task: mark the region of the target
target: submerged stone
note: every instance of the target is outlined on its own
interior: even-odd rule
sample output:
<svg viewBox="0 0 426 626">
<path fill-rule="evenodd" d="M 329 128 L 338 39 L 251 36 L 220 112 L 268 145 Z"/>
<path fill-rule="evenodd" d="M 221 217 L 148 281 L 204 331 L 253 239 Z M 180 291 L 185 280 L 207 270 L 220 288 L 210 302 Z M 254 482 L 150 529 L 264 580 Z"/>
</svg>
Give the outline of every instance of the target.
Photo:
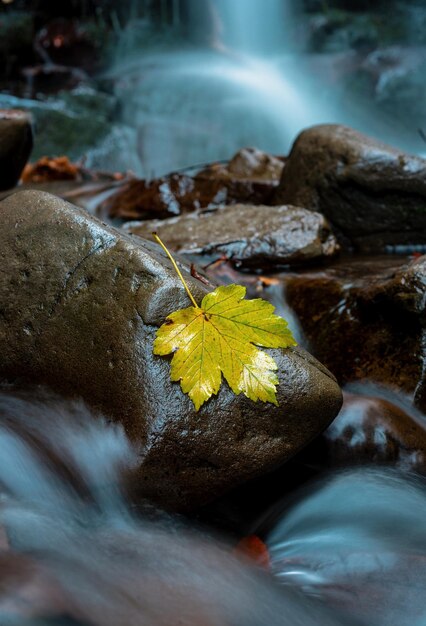
<svg viewBox="0 0 426 626">
<path fill-rule="evenodd" d="M 374 253 L 387 251 L 397 245 L 413 245 L 426 244 L 426 160 L 397 150 L 347 127 L 336 125 L 318 125 L 303 131 L 296 140 L 293 146 L 274 199 L 275 204 L 290 203 L 323 213 L 340 234 L 347 246 Z"/>
<path fill-rule="evenodd" d="M 170 508 L 187 509 L 212 499 L 229 488 L 283 463 L 329 424 L 340 408 L 341 394 L 333 376 L 303 349 L 269 350 L 279 366 L 278 407 L 269 404 L 253 403 L 244 397 L 233 395 L 226 385 L 197 412 L 178 384 L 170 381 L 169 359 L 152 355 L 152 348 L 156 330 L 170 312 L 191 304 L 169 261 L 157 245 L 125 234 L 104 224 L 81 210 L 49 194 L 23 190 L 0 203 L 0 251 L 2 267 L 7 269 L 0 276 L 0 375 L 1 379 L 44 384 L 66 396 L 78 396 L 112 420 L 123 424 L 128 435 L 140 448 L 140 464 L 135 473 L 135 489 L 142 495 Z M 209 288 L 183 271 L 197 299 L 201 299 Z"/>
<path fill-rule="evenodd" d="M 269 269 L 287 265 L 298 265 L 330 257 L 338 251 L 339 246 L 325 218 L 320 214 L 291 206 L 272 207 L 239 204 L 230 206 L 221 207 L 165 220 L 150 221 L 128 224 L 127 229 L 134 234 L 147 238 L 155 230 L 170 249 L 185 254 L 215 257 L 225 257 L 237 266 L 242 267 Z"/>
</svg>

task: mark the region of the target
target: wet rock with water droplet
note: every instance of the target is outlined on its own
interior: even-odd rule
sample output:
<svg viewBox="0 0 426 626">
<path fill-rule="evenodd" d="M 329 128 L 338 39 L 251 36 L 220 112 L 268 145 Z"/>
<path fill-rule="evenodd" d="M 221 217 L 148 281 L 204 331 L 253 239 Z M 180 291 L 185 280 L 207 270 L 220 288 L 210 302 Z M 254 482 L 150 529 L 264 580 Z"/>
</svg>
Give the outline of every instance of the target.
<svg viewBox="0 0 426 626">
<path fill-rule="evenodd" d="M 275 269 L 280 266 L 299 265 L 327 259 L 336 254 L 339 247 L 328 223 L 322 215 L 292 206 L 238 205 L 226 206 L 168 219 L 126 224 L 128 232 L 144 237 L 149 237 L 151 232 L 156 231 L 170 249 L 181 253 L 214 259 L 225 257 L 238 267 L 261 269 Z"/>
<path fill-rule="evenodd" d="M 111 218 L 119 218 L 125 220 L 150 219 L 161 219 L 200 209 L 238 203 L 263 204 L 270 204 L 279 182 L 284 165 L 284 160 L 253 148 L 247 148 L 237 152 L 228 164 L 213 164 L 193 176 L 181 173 L 174 173 L 164 177 L 151 180 L 133 180 L 106 201 L 100 209 L 101 214 L 106 214 Z"/>
<path fill-rule="evenodd" d="M 293 146 L 274 200 L 275 204 L 290 203 L 323 213 L 340 233 L 343 241 L 357 249 L 374 253 L 388 251 L 389 247 L 397 245 L 426 245 L 426 160 L 397 150 L 347 127 L 336 125 L 318 125 L 303 131 L 296 140 Z"/>
<path fill-rule="evenodd" d="M 135 489 L 142 495 L 171 508 L 186 509 L 211 499 L 235 485 L 269 470 L 285 461 L 329 424 L 340 408 L 341 393 L 333 377 L 322 365 L 301 349 L 270 350 L 279 367 L 278 408 L 234 396 L 225 385 L 197 414 L 178 384 L 170 382 L 170 367 L 168 359 L 152 355 L 152 346 L 156 329 L 170 312 L 189 305 L 188 298 L 170 263 L 157 245 L 108 227 L 85 212 L 49 194 L 33 191 L 22 191 L 1 202 L 0 250 L 3 272 L 0 276 L 0 375 L 3 380 L 19 380 L 46 384 L 66 396 L 79 396 L 110 419 L 121 422 L 130 438 L 140 446 L 140 465 L 135 472 Z M 197 300 L 207 292 L 207 286 L 185 273 Z"/>
<path fill-rule="evenodd" d="M 317 447 L 317 442 L 324 448 L 323 458 L 327 466 L 362 464 L 373 464 L 390 465 L 405 470 L 426 474 L 426 423 L 422 415 L 407 403 L 400 397 L 387 391 L 357 385 L 354 393 L 344 392 L 344 404 L 338 416 L 320 438 L 313 443 L 313 449 Z M 301 454 L 309 460 L 308 451 Z"/>
<path fill-rule="evenodd" d="M 22 171 L 30 155 L 33 146 L 32 125 L 32 120 L 31 115 L 22 111 L 14 110 L 0 109 L 0 191 L 14 187 L 18 181 Z"/>
</svg>

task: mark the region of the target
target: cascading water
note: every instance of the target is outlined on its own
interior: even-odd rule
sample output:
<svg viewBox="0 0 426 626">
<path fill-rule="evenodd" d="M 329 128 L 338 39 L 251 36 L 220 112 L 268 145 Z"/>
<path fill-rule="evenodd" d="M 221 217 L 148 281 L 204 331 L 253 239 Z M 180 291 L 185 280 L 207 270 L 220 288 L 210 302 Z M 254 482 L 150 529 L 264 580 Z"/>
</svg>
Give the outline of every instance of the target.
<svg viewBox="0 0 426 626">
<path fill-rule="evenodd" d="M 218 0 L 210 1 L 189 0 L 187 20 L 194 29 L 200 21 L 200 6 L 206 11 L 211 32 L 206 37 L 210 46 L 196 49 L 184 43 L 168 52 L 127 51 L 124 59 L 122 49 L 112 74 L 117 78 L 116 92 L 122 105 L 124 123 L 137 129 L 137 151 L 140 162 L 139 173 L 146 176 L 161 175 L 175 169 L 208 161 L 226 159 L 243 146 L 251 145 L 279 154 L 287 151 L 296 133 L 304 126 L 327 119 L 319 105 L 311 106 L 300 85 L 300 72 L 294 62 L 294 55 L 288 53 L 288 43 L 292 38 L 291 2 L 280 0 Z"/>
<path fill-rule="evenodd" d="M 265 0 L 261 2 L 257 0 L 215 0 L 214 5 L 220 29 L 219 35 L 221 43 L 229 49 L 247 55 L 260 57 L 280 54 L 284 50 L 289 49 L 289 36 L 292 32 L 293 20 L 291 3 L 280 0 Z"/>
</svg>

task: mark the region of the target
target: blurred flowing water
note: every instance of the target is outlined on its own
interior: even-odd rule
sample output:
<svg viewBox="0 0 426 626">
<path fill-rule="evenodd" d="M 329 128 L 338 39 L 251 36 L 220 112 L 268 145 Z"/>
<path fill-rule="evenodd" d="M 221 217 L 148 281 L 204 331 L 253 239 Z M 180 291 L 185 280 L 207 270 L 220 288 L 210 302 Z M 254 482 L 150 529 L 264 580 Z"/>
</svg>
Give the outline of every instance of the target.
<svg viewBox="0 0 426 626">
<path fill-rule="evenodd" d="M 144 177 L 159 176 L 174 170 L 217 160 L 228 159 L 243 146 L 253 146 L 277 154 L 287 153 L 295 137 L 303 128 L 319 123 L 345 123 L 407 149 L 422 150 L 423 146 L 416 129 L 410 128 L 408 134 L 383 112 L 372 114 L 370 98 L 365 98 L 362 106 L 346 99 L 342 102 L 335 74 L 344 77 L 346 63 L 357 63 L 357 53 L 353 51 L 339 61 L 327 55 L 306 54 L 299 41 L 301 37 L 296 13 L 301 6 L 292 0 L 186 0 L 187 13 L 185 19 L 190 37 L 183 38 L 178 26 L 162 43 L 143 34 L 148 21 L 132 21 L 124 31 L 110 75 L 114 79 L 117 96 L 121 104 L 123 126 L 134 130 L 118 142 L 116 151 L 123 151 L 131 167 Z M 172 20 L 180 26 L 181 18 L 177 13 Z"/>
<path fill-rule="evenodd" d="M 137 137 L 134 147 L 140 161 L 140 173 L 146 176 L 161 175 L 175 169 L 215 160 L 226 159 L 243 146 L 251 145 L 279 154 L 287 152 L 296 133 L 303 127 L 328 118 L 317 102 L 313 107 L 302 87 L 299 68 L 295 62 L 295 55 L 289 51 L 289 42 L 293 40 L 292 0 L 215 0 L 211 1 L 189 0 L 187 20 L 194 31 L 201 25 L 200 4 L 204 6 L 205 45 L 196 48 L 183 44 L 165 52 L 137 51 L 127 41 L 125 49 L 120 47 L 115 67 L 111 70 L 117 81 L 116 92 L 121 103 L 124 123 L 136 129 Z"/>
<path fill-rule="evenodd" d="M 208 531 L 190 529 L 188 521 L 160 512 L 148 503 L 139 503 L 137 510 L 130 505 L 124 489 L 128 474 L 144 452 L 130 445 L 122 429 L 94 415 L 80 402 L 69 402 L 40 389 L 17 392 L 10 389 L 0 392 L 0 624 L 7 626 L 130 626 L 170 626 L 276 626 L 420 626 L 426 623 L 426 602 L 423 583 L 426 572 L 426 492 L 424 479 L 390 469 L 350 469 L 332 474 L 275 505 L 256 530 L 265 537 L 270 552 L 271 574 L 233 555 L 233 546 Z"/>
<path fill-rule="evenodd" d="M 136 514 L 129 505 L 123 492 L 123 479 L 143 451 L 134 449 L 127 440 L 122 429 L 92 415 L 82 403 L 66 401 L 37 389 L 28 393 L 0 392 L 0 623 L 4 626 L 171 626 L 332 626 L 357 624 L 349 620 L 343 622 L 338 611 L 331 611 L 302 593 L 297 586 L 282 590 L 268 573 L 232 556 L 232 546 L 199 531 L 191 530 L 183 520 L 162 514 L 147 505 Z"/>
<path fill-rule="evenodd" d="M 394 470 L 365 468 L 348 470 L 329 476 L 292 499 L 277 505 L 264 522 L 269 530 L 267 538 L 274 573 L 284 586 L 299 586 L 307 595 L 321 600 L 325 605 L 343 610 L 349 619 L 354 617 L 366 626 L 418 626 L 426 624 L 426 601 L 424 591 L 426 568 L 426 529 L 423 521 L 426 514 L 426 494 L 424 478 L 401 474 Z"/>
</svg>

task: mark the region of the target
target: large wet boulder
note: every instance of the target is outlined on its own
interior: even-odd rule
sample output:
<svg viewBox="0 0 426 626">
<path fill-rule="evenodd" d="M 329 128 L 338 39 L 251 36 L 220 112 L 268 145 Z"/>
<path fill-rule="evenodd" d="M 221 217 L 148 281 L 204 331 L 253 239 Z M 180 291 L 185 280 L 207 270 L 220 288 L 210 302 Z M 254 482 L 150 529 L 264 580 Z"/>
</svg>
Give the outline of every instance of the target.
<svg viewBox="0 0 426 626">
<path fill-rule="evenodd" d="M 33 144 L 31 116 L 23 111 L 15 110 L 0 109 L 0 190 L 9 189 L 16 185 L 23 169 L 30 155 Z"/>
<path fill-rule="evenodd" d="M 274 200 L 275 204 L 292 204 L 323 213 L 340 232 L 343 241 L 357 249 L 374 252 L 389 251 L 393 246 L 426 244 L 426 160 L 405 153 L 381 143 L 350 128 L 337 125 L 319 125 L 303 131 L 298 137 L 293 146 Z"/>
<path fill-rule="evenodd" d="M 421 409 L 426 409 L 425 350 L 426 342 L 424 310 L 426 298 L 426 256 L 407 263 L 407 257 L 385 257 L 371 262 L 371 258 L 346 261 L 325 270 L 290 276 L 286 280 L 286 300 L 298 317 L 310 349 L 336 376 L 341 384 L 367 379 L 387 385 L 414 395 L 415 401 Z"/>
<path fill-rule="evenodd" d="M 230 259 L 236 266 L 267 269 L 288 265 L 299 265 L 316 260 L 322 260 L 332 256 L 338 251 L 338 244 L 326 220 L 321 214 L 290 206 L 258 206 L 238 204 L 194 213 L 165 220 L 144 221 L 128 224 L 128 231 L 146 238 L 155 230 L 171 250 L 193 255 L 223 257 Z"/>
<path fill-rule="evenodd" d="M 0 375 L 2 379 L 45 384 L 67 396 L 80 396 L 94 409 L 123 424 L 129 437 L 140 446 L 140 465 L 136 472 L 137 491 L 167 507 L 188 508 L 209 500 L 232 486 L 281 464 L 327 426 L 338 412 L 341 404 L 340 390 L 331 374 L 302 349 L 270 350 L 279 367 L 278 408 L 234 396 L 224 383 L 218 393 L 197 412 L 178 384 L 171 382 L 169 359 L 152 355 L 152 347 L 156 329 L 170 312 L 189 304 L 188 298 L 170 263 L 157 245 L 108 227 L 85 212 L 49 194 L 33 191 L 21 191 L 0 202 L 0 259 L 4 270 L 0 276 Z M 208 290 L 206 285 L 185 273 L 196 298 L 201 298 Z"/>
</svg>

